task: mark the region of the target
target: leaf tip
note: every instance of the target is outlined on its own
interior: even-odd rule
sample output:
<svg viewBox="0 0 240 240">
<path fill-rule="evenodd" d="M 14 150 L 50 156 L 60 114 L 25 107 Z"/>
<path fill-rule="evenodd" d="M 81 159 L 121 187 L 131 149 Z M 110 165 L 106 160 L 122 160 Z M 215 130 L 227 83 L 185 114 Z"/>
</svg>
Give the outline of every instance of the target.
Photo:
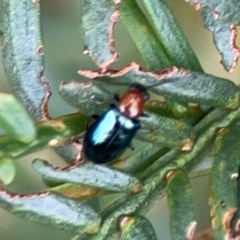
<svg viewBox="0 0 240 240">
<path fill-rule="evenodd" d="M 14 180 L 16 173 L 16 167 L 14 162 L 15 161 L 7 157 L 4 158 L 0 159 L 0 182 L 1 182 L 5 185 L 9 185 Z"/>
</svg>

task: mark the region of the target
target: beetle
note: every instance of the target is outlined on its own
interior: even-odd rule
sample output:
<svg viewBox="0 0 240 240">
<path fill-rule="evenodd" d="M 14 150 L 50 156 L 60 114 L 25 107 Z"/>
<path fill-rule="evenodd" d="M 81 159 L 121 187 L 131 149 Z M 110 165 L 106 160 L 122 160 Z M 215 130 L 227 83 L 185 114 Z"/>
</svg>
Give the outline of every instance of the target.
<svg viewBox="0 0 240 240">
<path fill-rule="evenodd" d="M 140 116 L 147 116 L 143 113 L 144 107 L 144 103 L 149 99 L 149 95 L 147 91 L 146 87 L 139 84 L 131 84 L 128 91 L 122 96 L 120 98 L 115 94 L 115 98 L 119 104 L 110 104 L 109 108 L 100 116 L 94 115 L 95 122 L 87 129 L 85 136 L 83 140 L 83 151 L 84 157 L 93 162 L 100 164 L 108 163 L 118 158 L 129 146 L 131 149 L 131 142 L 136 133 L 141 127 L 139 119 Z"/>
</svg>

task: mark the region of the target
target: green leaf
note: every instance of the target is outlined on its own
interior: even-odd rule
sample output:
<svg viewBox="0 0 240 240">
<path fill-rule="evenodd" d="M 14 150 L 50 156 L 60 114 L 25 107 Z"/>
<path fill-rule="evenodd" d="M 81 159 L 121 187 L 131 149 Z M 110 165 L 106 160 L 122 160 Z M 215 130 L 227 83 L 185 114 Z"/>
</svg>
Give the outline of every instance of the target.
<svg viewBox="0 0 240 240">
<path fill-rule="evenodd" d="M 81 9 L 80 32 L 84 42 L 84 53 L 90 55 L 99 67 L 103 69 L 107 69 L 110 65 L 118 59 L 118 54 L 114 48 L 113 29 L 118 20 L 119 14 L 116 4 L 118 2 L 114 0 L 103 0 L 97 1 L 82 0 L 81 3 Z"/>
<path fill-rule="evenodd" d="M 167 117 L 171 118 L 178 118 L 173 114 L 173 113 L 171 108 L 167 105 L 165 101 L 154 100 L 150 100 L 145 103 L 145 109 L 150 112 L 158 115 Z M 180 118 L 183 116 L 179 116 L 181 117 L 177 117 Z"/>
<path fill-rule="evenodd" d="M 71 163 L 77 160 L 79 160 L 80 156 L 80 155 L 82 148 L 80 145 L 75 142 L 67 142 L 69 143 L 64 143 L 64 144 L 58 147 L 55 147 L 54 149 L 66 162 Z M 85 128 L 86 130 L 86 125 Z"/>
<path fill-rule="evenodd" d="M 196 221 L 195 208 L 193 199 L 192 195 L 191 186 L 188 178 L 187 173 L 181 172 L 177 172 L 168 177 L 167 191 L 169 207 L 170 211 L 171 235 L 173 240 L 193 239 L 187 236 L 191 231 L 194 226 L 196 227 Z"/>
<path fill-rule="evenodd" d="M 38 1 L 24 0 L 20 1 L 16 0 L 3 0 L 2 7 L 0 10 L 0 17 L 2 18 L 3 44 L 2 52 L 4 69 L 13 92 L 21 101 L 29 113 L 33 116 L 36 121 L 39 121 L 46 118 L 48 114 L 46 110 L 47 108 L 47 104 L 50 94 L 49 84 L 43 76 L 43 60 L 41 36 L 39 18 L 40 14 L 39 13 L 40 5 Z"/>
<path fill-rule="evenodd" d="M 240 117 L 240 107 L 236 110 L 232 111 L 224 111 L 226 115 L 222 115 L 222 109 L 216 109 L 211 113 L 196 126 L 196 130 L 200 133 L 205 130 L 200 136 L 191 152 L 184 153 L 178 153 L 180 151 L 172 150 L 162 157 L 157 160 L 151 167 L 153 171 L 148 171 L 149 174 L 146 175 L 146 180 L 144 181 L 143 188 L 138 194 L 121 198 L 113 205 L 109 206 L 104 212 L 103 223 L 100 230 L 97 235 L 91 238 L 91 240 L 104 240 L 109 232 L 114 229 L 116 221 L 123 215 L 129 215 L 133 213 L 146 212 L 156 198 L 152 195 L 157 192 L 157 196 L 163 193 L 163 190 L 166 185 L 166 175 L 171 171 L 176 171 L 178 168 L 190 170 L 192 166 L 198 164 L 200 160 L 198 157 L 201 152 L 209 146 L 209 144 L 216 135 L 217 129 L 227 126 Z M 165 161 L 165 166 L 159 164 L 159 162 Z M 191 223 L 188 233 L 191 233 L 192 225 Z"/>
<path fill-rule="evenodd" d="M 85 130 L 87 117 L 79 113 L 61 117 L 57 119 L 53 120 L 48 120 L 40 122 L 36 126 L 37 132 L 37 136 L 35 140 L 28 144 L 22 143 L 18 141 L 14 140 L 10 137 L 5 135 L 0 137 L 0 156 L 5 156 L 6 155 L 10 157 L 15 158 L 40 150 L 47 147 L 55 147 L 67 141 L 70 141 L 72 137 L 77 135 Z"/>
<path fill-rule="evenodd" d="M 5 157 L 4 157 L 0 159 L 0 182 L 3 182 L 3 184 L 7 185 L 11 183 L 14 179 L 16 174 L 16 168 L 14 162 L 11 158 Z"/>
<path fill-rule="evenodd" d="M 66 183 L 51 188 L 51 191 L 59 193 L 67 197 L 75 199 L 82 200 L 90 199 L 94 197 L 99 193 L 99 189 L 92 187 L 80 185 L 68 183 Z"/>
<path fill-rule="evenodd" d="M 222 59 L 221 63 L 223 64 L 225 68 L 228 72 L 232 72 L 234 71 L 237 64 L 240 53 L 240 49 L 236 46 L 237 28 L 233 24 L 229 23 L 217 18 L 216 17 L 215 13 L 209 9 L 205 8 L 202 11 L 202 15 L 205 26 L 208 30 L 212 32 L 214 40 L 214 42 L 219 52 L 221 53 Z"/>
<path fill-rule="evenodd" d="M 212 12 L 214 12 L 218 18 L 225 21 L 226 22 L 232 23 L 238 25 L 240 25 L 240 14 L 239 16 L 240 8 L 240 4 L 239 0 L 229 0 L 226 2 L 227 1 L 211 0 L 189 0 L 188 2 L 192 5 L 197 9 L 202 8 L 207 8 L 212 10 Z"/>
<path fill-rule="evenodd" d="M 91 82 L 83 83 L 72 81 L 70 82 L 62 82 L 59 91 L 61 96 L 70 104 L 75 107 L 79 109 L 85 114 L 89 116 L 102 113 L 103 110 L 105 110 L 109 103 L 114 102 L 113 93 L 110 92 L 104 88 L 96 84 Z"/>
<path fill-rule="evenodd" d="M 106 240 L 119 239 L 120 239 L 120 233 L 118 229 L 115 230 L 115 232 L 114 230 L 112 234 L 108 234 L 111 236 L 107 236 L 106 239 Z"/>
<path fill-rule="evenodd" d="M 216 146 L 214 162 L 213 162 L 211 178 L 211 188 L 210 203 L 212 222 L 212 226 L 214 233 L 215 239 L 221 239 L 226 233 L 223 228 L 223 226 L 227 226 L 232 216 L 236 209 L 237 205 L 237 182 L 233 180 L 234 173 L 238 173 L 238 170 L 240 162 L 239 158 L 240 152 L 239 143 L 240 145 L 240 130 L 238 125 L 235 124 L 230 127 L 224 130 L 218 137 L 215 143 Z"/>
<path fill-rule="evenodd" d="M 28 143 L 34 140 L 36 136 L 36 131 L 33 120 L 32 120 L 27 112 L 22 105 L 12 94 L 0 93 L 0 125 L 2 129 L 14 139 L 20 141 L 24 143 Z"/>
<path fill-rule="evenodd" d="M 165 46 L 165 42 L 161 42 L 158 38 L 144 14 L 142 12 L 135 0 L 122 0 L 120 6 L 121 18 L 123 22 L 128 30 L 134 41 L 143 58 L 148 69 L 153 70 L 159 71 L 164 69 L 170 67 L 175 64 L 174 60 L 167 50 L 167 46 Z M 183 113 L 185 109 L 183 104 L 179 102 L 175 102 L 171 105 L 172 107 L 172 111 L 178 115 Z M 173 102 L 168 99 L 166 101 L 170 103 Z M 164 20 L 165 23 L 165 17 Z"/>
<path fill-rule="evenodd" d="M 200 64 L 186 38 L 184 35 L 171 11 L 165 1 L 161 0 L 142 0 L 149 14 L 149 16 L 156 32 L 157 36 L 167 52 L 168 56 L 172 59 L 174 65 L 178 67 L 183 67 L 190 70 L 198 72 L 202 72 L 203 71 Z"/>
<path fill-rule="evenodd" d="M 44 179 L 57 182 L 61 182 L 77 184 L 83 184 L 89 186 L 100 188 L 112 191 L 123 192 L 129 191 L 136 192 L 140 190 L 141 184 L 138 179 L 122 172 L 110 168 L 105 166 L 90 163 L 86 163 L 78 165 L 71 165 L 70 167 L 62 169 L 55 168 L 46 161 L 39 159 L 35 159 L 33 162 L 33 166 L 36 171 L 41 174 Z"/>
<path fill-rule="evenodd" d="M 29 220 L 48 225 L 54 227 L 66 230 L 72 230 L 83 233 L 87 233 L 92 234 L 98 232 L 100 225 L 101 218 L 90 206 L 83 202 L 73 200 L 56 193 L 51 192 L 47 191 L 37 194 L 27 195 L 20 195 L 1 190 L 0 189 L 0 206 L 6 210 L 18 216 L 25 218 Z"/>
<path fill-rule="evenodd" d="M 150 176 L 150 175 L 158 170 L 159 171 L 168 164 L 173 162 L 178 169 L 186 168 L 189 170 L 196 166 L 202 158 L 198 156 L 206 150 L 208 151 L 212 141 L 216 135 L 216 131 L 220 128 L 226 127 L 231 124 L 234 120 L 239 118 L 240 114 L 240 108 L 233 111 L 228 111 L 230 110 L 218 108 L 209 113 L 209 114 L 198 123 L 194 126 L 194 130 L 198 136 L 195 141 L 194 145 L 191 151 L 187 152 L 181 152 L 177 149 L 173 149 L 155 161 L 149 168 L 145 170 L 144 175 L 146 177 Z"/>
<path fill-rule="evenodd" d="M 165 146 L 172 147 L 176 147 L 182 150 L 188 151 L 192 148 L 195 138 L 195 134 L 191 126 L 187 124 L 182 121 L 166 117 L 156 115 L 152 113 L 147 112 L 148 117 L 144 117 L 140 118 L 141 122 L 141 129 L 137 132 L 136 137 L 143 141 L 150 142 L 156 145 L 160 143 Z"/>
<path fill-rule="evenodd" d="M 142 57 L 146 64 L 147 68 L 154 70 L 161 70 L 165 68 L 170 67 L 172 64 L 164 48 L 158 39 L 151 26 L 148 22 L 146 17 L 142 12 L 135 0 L 122 0 L 119 7 L 120 9 L 120 15 L 123 22 L 128 31 L 142 56 Z"/>
<path fill-rule="evenodd" d="M 132 216 L 134 217 L 128 216 L 123 216 L 120 221 L 121 235 L 120 239 L 123 240 L 157 240 L 157 237 L 155 233 L 154 229 L 152 225 L 148 219 L 142 216 Z"/>
<path fill-rule="evenodd" d="M 91 237 L 91 240 L 104 240 L 113 229 L 115 229 L 118 222 L 121 217 L 125 215 L 130 215 L 134 213 L 139 214 L 145 214 L 150 209 L 146 206 L 149 206 L 149 203 L 153 204 L 159 196 L 163 193 L 163 189 L 165 185 L 166 174 L 172 170 L 176 167 L 170 164 L 170 166 L 167 166 L 159 171 L 152 174 L 149 177 L 144 183 L 143 189 L 137 194 L 124 196 L 115 204 L 111 204 L 103 213 L 104 217 L 103 218 L 103 223 L 100 230 L 97 235 Z M 82 238 L 78 238 L 79 240 Z"/>
<path fill-rule="evenodd" d="M 147 143 L 144 143 L 144 147 L 143 145 L 139 150 L 134 150 L 130 157 L 122 158 L 111 165 L 113 166 L 113 167 L 124 170 L 126 172 L 134 173 L 143 171 L 149 166 L 157 159 L 161 156 L 165 154 L 169 149 L 160 145 L 161 144 L 156 145 Z"/>
<path fill-rule="evenodd" d="M 236 108 L 239 104 L 239 89 L 234 83 L 229 80 L 202 73 L 190 72 L 186 70 L 180 69 L 174 67 L 160 72 L 153 72 L 142 69 L 135 63 L 134 63 L 120 70 L 108 71 L 104 73 L 89 71 L 79 71 L 80 74 L 89 78 L 116 84 L 128 85 L 132 83 L 139 83 L 147 87 L 151 91 L 164 97 L 186 102 L 202 104 L 218 107 Z M 151 87 L 154 83 L 156 86 Z M 157 82 L 160 85 L 156 85 Z"/>
<path fill-rule="evenodd" d="M 163 102 L 155 100 L 150 100 L 145 103 L 145 109 L 150 112 L 158 115 L 167 117 L 172 118 L 176 118 L 181 120 L 190 125 L 195 125 L 203 116 L 203 111 L 197 106 L 188 106 L 187 110 L 184 114 L 183 116 L 176 117 L 176 116 L 168 106 L 165 102 Z"/>
<path fill-rule="evenodd" d="M 182 102 L 173 101 L 172 99 L 165 98 L 166 103 L 169 107 L 173 113 L 174 118 L 175 117 L 179 117 L 184 116 L 184 114 L 187 112 L 188 104 L 187 102 L 180 101 Z"/>
</svg>

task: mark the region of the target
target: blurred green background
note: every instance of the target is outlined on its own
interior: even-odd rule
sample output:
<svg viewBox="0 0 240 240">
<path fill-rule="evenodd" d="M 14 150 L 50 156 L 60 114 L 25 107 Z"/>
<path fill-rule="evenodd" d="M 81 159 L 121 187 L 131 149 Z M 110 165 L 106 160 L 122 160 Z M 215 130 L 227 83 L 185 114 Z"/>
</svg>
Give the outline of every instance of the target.
<svg viewBox="0 0 240 240">
<path fill-rule="evenodd" d="M 45 66 L 45 74 L 51 83 L 52 90 L 53 94 L 49 103 L 49 107 L 52 117 L 55 117 L 77 111 L 63 101 L 58 94 L 58 88 L 61 81 L 74 79 L 79 80 L 83 79 L 76 74 L 79 69 L 98 69 L 93 62 L 88 56 L 82 54 L 83 48 L 83 43 L 79 34 L 79 20 L 80 0 L 41 0 L 41 20 L 44 46 Z M 185 1 L 167 0 L 167 1 L 183 30 L 187 36 L 203 67 L 206 72 L 215 75 L 233 80 L 237 83 L 240 83 L 240 69 L 239 65 L 233 74 L 226 73 L 220 63 L 221 57 L 215 48 L 213 43 L 211 34 L 203 28 L 199 12 L 194 11 Z M 12 215 L 0 209 L 0 240 L 67 240 L 74 236 L 74 233 L 53 229 L 47 226 L 41 225 L 27 221 Z M 8 186 L 8 189 L 15 192 L 24 193 L 37 192 L 45 188 L 41 178 L 32 170 L 31 161 L 38 156 L 62 167 L 65 163 L 51 150 L 46 150 L 28 156 L 16 161 L 17 169 L 17 175 L 15 180 L 12 184 Z M 133 61 L 137 62 L 144 66 L 143 61 L 139 53 L 121 22 L 116 25 L 115 34 L 115 40 L 116 48 L 121 54 L 119 61 L 113 67 L 122 67 Z M 192 179 L 194 197 L 197 203 L 198 225 L 198 230 L 202 230 L 210 226 L 210 221 L 208 215 L 208 208 L 209 176 L 205 176 Z M 154 225 L 159 239 L 170 240 L 167 198 L 163 197 L 147 215 Z M 0 59 L 0 91 L 9 91 L 9 87 L 3 72 L 2 64 Z"/>
</svg>

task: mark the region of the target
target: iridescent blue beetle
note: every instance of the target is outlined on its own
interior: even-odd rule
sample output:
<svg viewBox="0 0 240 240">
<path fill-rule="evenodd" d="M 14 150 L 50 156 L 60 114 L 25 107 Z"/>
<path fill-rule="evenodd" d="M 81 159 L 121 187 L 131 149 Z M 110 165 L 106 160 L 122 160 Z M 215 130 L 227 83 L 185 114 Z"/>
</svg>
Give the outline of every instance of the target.
<svg viewBox="0 0 240 240">
<path fill-rule="evenodd" d="M 139 117 L 144 115 L 143 111 L 144 107 L 144 103 L 149 99 L 149 95 L 145 87 L 139 84 L 132 84 L 127 92 L 120 98 L 116 97 L 116 100 L 118 100 L 118 105 L 110 104 L 109 109 L 105 111 L 102 115 L 95 117 L 96 121 L 88 128 L 83 142 L 83 150 L 84 156 L 89 160 L 101 164 L 110 162 L 118 158 L 130 145 L 133 138 L 140 127 L 140 122 L 138 119 Z"/>
</svg>

